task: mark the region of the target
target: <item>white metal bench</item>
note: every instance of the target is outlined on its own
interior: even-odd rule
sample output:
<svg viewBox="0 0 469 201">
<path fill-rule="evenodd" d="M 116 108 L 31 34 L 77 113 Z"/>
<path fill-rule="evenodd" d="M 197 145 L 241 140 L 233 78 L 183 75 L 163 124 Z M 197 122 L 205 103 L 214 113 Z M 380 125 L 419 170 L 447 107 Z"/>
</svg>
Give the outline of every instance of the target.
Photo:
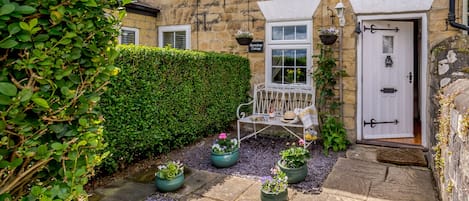
<svg viewBox="0 0 469 201">
<path fill-rule="evenodd" d="M 281 127 L 297 138 L 305 140 L 305 134 L 307 129 L 313 129 L 311 128 L 307 128 L 300 120 L 295 123 L 282 121 L 283 115 L 286 111 L 293 111 L 296 109 L 303 109 L 309 107 L 314 107 L 314 90 L 282 87 L 283 88 L 275 87 L 268 87 L 263 84 L 257 84 L 254 89 L 253 100 L 248 103 L 240 104 L 237 109 L 237 132 L 239 144 L 240 145 L 241 141 L 254 136 L 273 126 L 277 126 Z M 253 124 L 253 132 L 241 137 L 241 129 L 240 125 L 243 123 Z M 244 112 L 240 112 L 241 107 L 252 105 L 252 114 L 248 115 Z M 268 117 L 269 113 L 273 107 L 275 110 L 275 117 L 273 118 Z M 298 133 L 289 128 L 302 128 L 302 133 Z M 309 146 L 311 142 L 305 142 L 305 147 Z M 261 129 L 257 130 L 257 125 L 262 125 Z M 317 114 L 315 114 L 315 118 L 317 119 Z M 268 120 L 264 120 L 264 118 L 268 118 Z"/>
</svg>

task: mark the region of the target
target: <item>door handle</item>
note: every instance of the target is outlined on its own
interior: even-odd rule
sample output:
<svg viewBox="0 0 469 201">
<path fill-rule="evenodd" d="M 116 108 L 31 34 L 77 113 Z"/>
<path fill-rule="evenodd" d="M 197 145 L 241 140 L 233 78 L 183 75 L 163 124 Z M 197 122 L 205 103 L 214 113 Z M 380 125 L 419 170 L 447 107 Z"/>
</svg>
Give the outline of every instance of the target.
<svg viewBox="0 0 469 201">
<path fill-rule="evenodd" d="M 411 82 L 412 84 L 413 77 L 412 72 L 408 72 L 410 73 L 406 76 L 408 79 L 410 84 Z"/>
</svg>

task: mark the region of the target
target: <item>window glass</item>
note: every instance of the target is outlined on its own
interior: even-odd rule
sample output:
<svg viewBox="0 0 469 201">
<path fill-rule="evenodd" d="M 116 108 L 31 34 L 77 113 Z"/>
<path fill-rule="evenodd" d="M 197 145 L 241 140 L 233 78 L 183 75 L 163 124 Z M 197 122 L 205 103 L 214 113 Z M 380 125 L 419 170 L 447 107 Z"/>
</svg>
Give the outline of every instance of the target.
<svg viewBox="0 0 469 201">
<path fill-rule="evenodd" d="M 283 27 L 272 27 L 272 40 L 283 40 Z"/>
<path fill-rule="evenodd" d="M 182 49 L 190 49 L 190 37 L 191 25 L 176 25 L 172 26 L 160 26 L 158 29 L 159 39 L 159 47 L 164 47 L 168 46 L 173 48 Z"/>
<path fill-rule="evenodd" d="M 299 40 L 305 40 L 307 37 L 307 31 L 306 26 L 296 26 L 296 39 Z"/>
<path fill-rule="evenodd" d="M 305 85 L 307 81 L 306 73 L 307 53 L 307 49 L 272 49 L 272 71 L 271 78 L 273 83 L 284 84 L 296 84 L 300 83 Z"/>
<path fill-rule="evenodd" d="M 119 37 L 120 44 L 137 44 L 136 39 L 137 36 L 136 31 L 127 29 L 122 29 Z"/>
<path fill-rule="evenodd" d="M 285 26 L 284 29 L 284 40 L 295 40 L 295 27 L 293 26 Z"/>
</svg>

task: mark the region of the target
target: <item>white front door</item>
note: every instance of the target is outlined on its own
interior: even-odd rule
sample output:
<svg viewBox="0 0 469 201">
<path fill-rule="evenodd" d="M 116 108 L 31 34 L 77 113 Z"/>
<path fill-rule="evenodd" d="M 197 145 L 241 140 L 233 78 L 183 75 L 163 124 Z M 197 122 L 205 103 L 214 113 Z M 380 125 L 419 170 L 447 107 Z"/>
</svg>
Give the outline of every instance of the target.
<svg viewBox="0 0 469 201">
<path fill-rule="evenodd" d="M 363 51 L 362 55 L 363 65 L 362 95 L 363 131 L 363 139 L 391 138 L 413 137 L 413 84 L 414 80 L 413 63 L 414 56 L 413 49 L 413 23 L 400 21 L 363 21 L 364 29 L 362 37 L 363 45 Z"/>
</svg>

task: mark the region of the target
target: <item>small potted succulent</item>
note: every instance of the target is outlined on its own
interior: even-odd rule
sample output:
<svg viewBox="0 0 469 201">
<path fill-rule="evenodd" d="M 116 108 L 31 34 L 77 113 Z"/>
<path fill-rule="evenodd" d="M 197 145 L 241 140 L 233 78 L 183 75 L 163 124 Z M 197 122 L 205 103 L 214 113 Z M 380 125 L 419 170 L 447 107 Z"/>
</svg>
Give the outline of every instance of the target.
<svg viewBox="0 0 469 201">
<path fill-rule="evenodd" d="M 308 170 L 307 165 L 307 161 L 310 157 L 310 154 L 308 150 L 304 148 L 304 141 L 300 140 L 297 147 L 295 143 L 292 143 L 291 147 L 287 149 L 280 152 L 281 159 L 277 162 L 277 166 L 284 172 L 285 172 L 288 177 L 288 183 L 297 183 L 302 181 L 306 178 Z"/>
<path fill-rule="evenodd" d="M 238 141 L 235 139 L 228 139 L 226 133 L 220 133 L 216 142 L 212 145 L 211 150 L 211 161 L 214 166 L 221 168 L 229 167 L 233 165 L 237 162 L 239 158 Z"/>
<path fill-rule="evenodd" d="M 243 45 L 249 45 L 253 39 L 253 35 L 252 33 L 248 31 L 244 31 L 238 30 L 238 31 L 235 35 L 236 41 L 237 39 L 238 44 Z"/>
<path fill-rule="evenodd" d="M 319 35 L 321 42 L 325 45 L 330 45 L 334 44 L 338 37 L 338 30 L 333 27 L 331 27 L 327 29 L 325 28 L 321 28 L 319 31 Z"/>
<path fill-rule="evenodd" d="M 184 171 L 183 164 L 179 161 L 168 161 L 168 162 L 162 165 L 158 166 L 158 170 L 155 175 L 156 176 L 155 180 L 155 184 L 158 190 L 162 192 L 169 192 L 174 191 L 178 189 L 183 185 L 184 181 Z"/>
<path fill-rule="evenodd" d="M 261 200 L 264 201 L 284 201 L 288 200 L 288 181 L 287 183 L 288 178 L 286 174 L 276 167 L 275 167 L 270 170 L 272 171 L 271 172 L 272 176 L 263 177 L 261 180 L 262 185 L 261 188 Z"/>
</svg>

